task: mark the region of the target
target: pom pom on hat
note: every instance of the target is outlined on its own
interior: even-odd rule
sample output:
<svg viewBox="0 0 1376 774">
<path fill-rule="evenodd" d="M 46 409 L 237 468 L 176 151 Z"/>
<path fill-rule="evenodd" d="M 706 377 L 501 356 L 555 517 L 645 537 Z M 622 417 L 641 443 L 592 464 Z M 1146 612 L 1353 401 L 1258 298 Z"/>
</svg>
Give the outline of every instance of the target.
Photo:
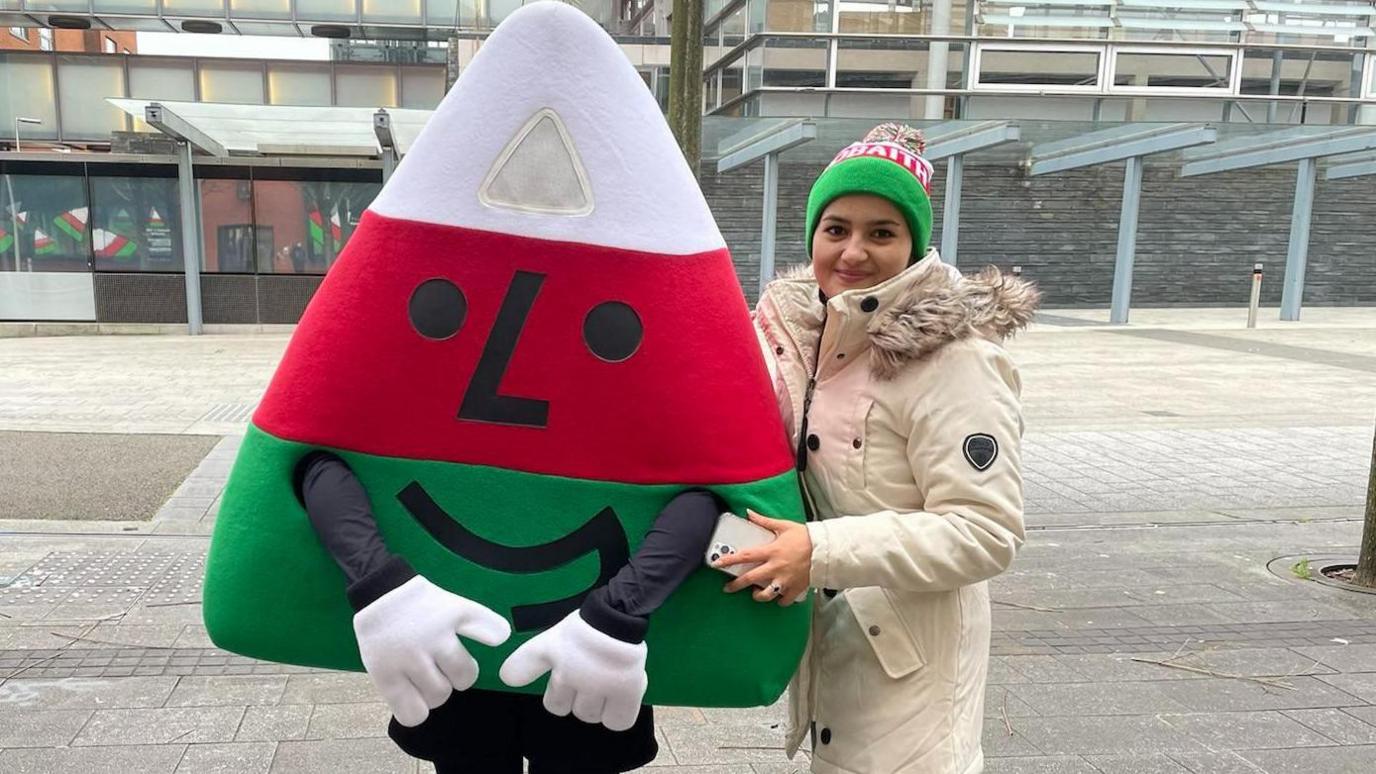
<svg viewBox="0 0 1376 774">
<path fill-rule="evenodd" d="M 890 122 L 876 126 L 867 133 L 862 142 L 869 143 L 889 142 L 903 146 L 912 152 L 919 155 L 924 154 L 927 146 L 925 136 L 921 130 L 902 124 Z"/>
</svg>

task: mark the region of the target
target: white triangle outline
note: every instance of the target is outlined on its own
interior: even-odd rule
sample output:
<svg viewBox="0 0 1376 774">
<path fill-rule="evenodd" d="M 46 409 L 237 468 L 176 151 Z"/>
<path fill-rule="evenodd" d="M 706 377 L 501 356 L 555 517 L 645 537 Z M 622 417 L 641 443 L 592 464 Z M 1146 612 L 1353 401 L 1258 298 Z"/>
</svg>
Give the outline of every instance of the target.
<svg viewBox="0 0 1376 774">
<path fill-rule="evenodd" d="M 595 207 L 592 191 L 586 171 L 569 133 L 558 113 L 551 108 L 546 107 L 535 112 L 496 158 L 479 188 L 478 198 L 483 205 L 503 210 L 573 217 L 579 217 L 591 214 Z M 541 122 L 548 118 L 554 125 L 572 165 L 584 198 L 585 202 L 581 208 L 524 206 L 496 200 L 489 196 L 490 189 L 514 153 Z"/>
</svg>

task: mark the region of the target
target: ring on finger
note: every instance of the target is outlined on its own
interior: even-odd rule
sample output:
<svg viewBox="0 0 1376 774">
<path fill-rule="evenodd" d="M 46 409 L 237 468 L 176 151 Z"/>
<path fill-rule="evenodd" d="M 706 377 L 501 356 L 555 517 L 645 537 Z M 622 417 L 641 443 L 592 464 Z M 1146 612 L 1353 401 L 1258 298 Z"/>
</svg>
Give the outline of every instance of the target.
<svg viewBox="0 0 1376 774">
<path fill-rule="evenodd" d="M 781 597 L 783 594 L 783 590 L 782 586 L 778 583 L 773 583 L 770 588 L 775 598 Z"/>
</svg>

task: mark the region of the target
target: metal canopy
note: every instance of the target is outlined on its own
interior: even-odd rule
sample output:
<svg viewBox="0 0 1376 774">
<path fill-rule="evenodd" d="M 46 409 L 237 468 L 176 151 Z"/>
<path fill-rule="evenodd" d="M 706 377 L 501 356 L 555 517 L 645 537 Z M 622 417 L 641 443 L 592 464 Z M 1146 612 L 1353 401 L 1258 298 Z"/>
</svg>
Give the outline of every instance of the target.
<svg viewBox="0 0 1376 774">
<path fill-rule="evenodd" d="M 1126 162 L 1111 302 L 1111 323 L 1121 324 L 1128 323 L 1143 172 L 1142 157 L 1215 142 L 1218 134 L 1214 127 L 1201 124 L 1148 125 L 1129 124 L 1033 147 L 1024 163 L 1029 175 L 1033 176 L 1122 161 Z"/>
<path fill-rule="evenodd" d="M 291 155 L 378 157 L 382 150 L 373 128 L 374 116 L 378 108 L 256 105 L 163 101 L 117 98 L 108 98 L 108 102 L 132 116 L 145 120 L 148 105 L 159 104 L 163 113 L 180 121 L 178 127 L 193 129 L 205 140 L 206 145 L 196 142 L 197 147 L 214 156 Z M 398 155 L 406 153 L 433 111 L 386 108 Z"/>
<path fill-rule="evenodd" d="M 1187 154 L 1180 175 L 1185 177 L 1275 165 L 1298 161 L 1298 167 L 1286 264 L 1282 293 L 1281 320 L 1298 322 L 1301 311 L 1314 198 L 1317 179 L 1317 158 L 1376 150 L 1376 127 L 1354 127 L 1319 132 L 1300 128 L 1269 132 L 1259 136 L 1228 142 Z"/>
<path fill-rule="evenodd" d="M 1340 163 L 1329 167 L 1326 173 L 1326 180 L 1337 180 L 1372 175 L 1376 175 L 1376 155 L 1364 157 L 1356 157 L 1344 160 Z"/>
<path fill-rule="evenodd" d="M 1020 140 L 1020 126 L 1007 121 L 985 121 L 972 124 L 965 122 L 949 122 L 937 125 L 924 132 L 927 140 L 927 146 L 924 157 L 933 162 L 945 158 L 957 156 L 1006 143 Z"/>
<path fill-rule="evenodd" d="M 925 157 L 930 161 L 947 160 L 946 188 L 943 203 L 942 232 L 940 253 L 944 262 L 956 266 L 958 259 L 958 243 L 960 208 L 962 198 L 964 154 L 1019 140 L 1021 135 L 1020 127 L 1007 121 L 989 121 L 971 124 L 966 122 L 950 122 L 937 125 L 926 132 L 927 142 Z"/>
<path fill-rule="evenodd" d="M 194 153 L 198 151 L 216 159 L 237 156 L 381 156 L 386 179 L 400 155 L 414 139 L 432 111 L 323 107 L 301 107 L 172 102 L 110 98 L 109 102 L 177 141 L 179 214 L 181 220 L 189 334 L 198 335 L 202 329 L 200 268 L 202 261 L 201 228 L 194 176 Z"/>
<path fill-rule="evenodd" d="M 784 151 L 810 142 L 817 137 L 817 125 L 811 120 L 789 120 L 770 125 L 762 129 L 754 128 L 723 140 L 720 146 L 721 155 L 717 162 L 717 173 L 728 172 L 759 159 L 764 158 L 763 205 L 758 290 L 761 295 L 774 274 L 777 215 L 778 174 L 778 156 Z"/>
<path fill-rule="evenodd" d="M 1211 126 L 1203 124 L 1127 124 L 1122 126 L 1035 146 L 1031 150 L 1025 165 L 1029 175 L 1034 176 L 1108 163 L 1211 143 L 1216 140 L 1216 130 Z"/>
<path fill-rule="evenodd" d="M 211 138 L 192 124 L 158 102 L 151 102 L 145 108 L 143 118 L 150 125 L 175 139 L 189 143 L 194 148 L 212 156 L 227 156 L 228 152 L 223 145 Z"/>
<path fill-rule="evenodd" d="M 1186 154 L 1180 175 L 1184 177 L 1283 164 L 1296 161 L 1376 149 L 1376 127 L 1352 127 L 1320 132 L 1299 128 L 1269 132 L 1262 135 L 1217 144 L 1209 148 Z"/>
<path fill-rule="evenodd" d="M 771 154 L 777 154 L 815 139 L 817 135 L 816 123 L 809 120 L 789 120 L 761 128 L 754 128 L 722 140 L 717 166 L 717 173 L 728 172 Z"/>
</svg>

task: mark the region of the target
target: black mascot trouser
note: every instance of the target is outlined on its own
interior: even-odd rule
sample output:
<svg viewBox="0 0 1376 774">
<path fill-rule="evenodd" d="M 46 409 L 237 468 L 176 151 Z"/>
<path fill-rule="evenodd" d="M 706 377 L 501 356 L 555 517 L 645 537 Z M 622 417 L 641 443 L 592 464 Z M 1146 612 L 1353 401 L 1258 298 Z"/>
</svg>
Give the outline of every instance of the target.
<svg viewBox="0 0 1376 774">
<path fill-rule="evenodd" d="M 543 707 L 541 696 L 474 690 L 454 693 L 418 727 L 404 727 L 392 719 L 388 733 L 399 747 L 412 756 L 433 761 L 438 774 L 522 774 L 522 757 L 530 760 L 529 774 L 611 774 L 635 769 L 652 761 L 658 752 L 651 707 L 644 705 L 634 726 L 625 732 L 613 732 L 601 725 L 585 723 L 572 716 L 555 717 Z"/>
</svg>

